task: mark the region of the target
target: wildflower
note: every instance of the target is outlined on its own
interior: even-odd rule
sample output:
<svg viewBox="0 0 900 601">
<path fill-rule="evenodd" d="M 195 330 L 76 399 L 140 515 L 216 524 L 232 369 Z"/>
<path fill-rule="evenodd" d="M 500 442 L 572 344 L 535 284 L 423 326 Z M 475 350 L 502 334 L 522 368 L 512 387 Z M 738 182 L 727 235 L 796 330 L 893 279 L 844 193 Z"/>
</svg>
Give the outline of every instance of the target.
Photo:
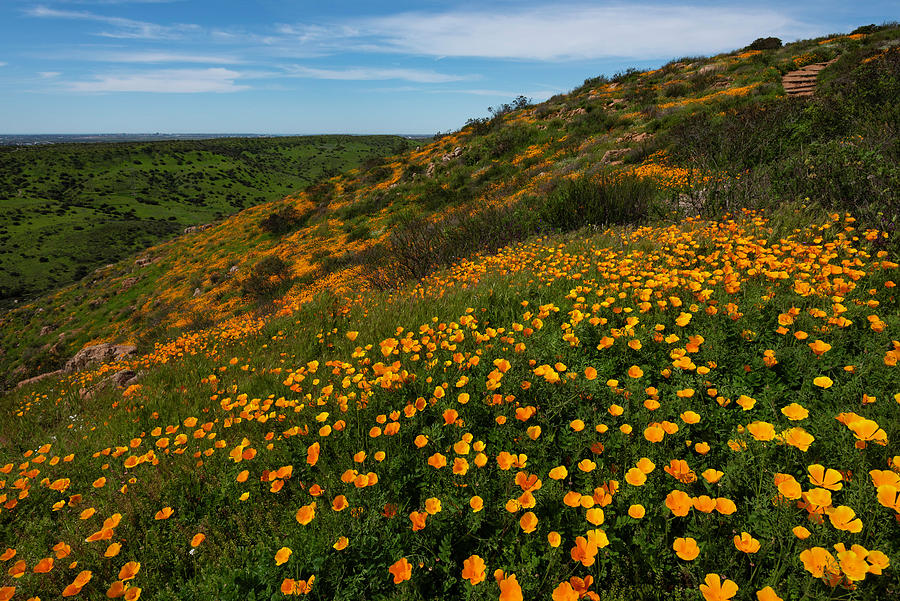
<svg viewBox="0 0 900 601">
<path fill-rule="evenodd" d="M 629 469 L 625 476 L 625 479 L 630 485 L 638 487 L 643 485 L 646 482 L 647 478 L 646 474 L 640 469 L 636 467 Z"/>
<path fill-rule="evenodd" d="M 760 542 L 756 539 L 746 532 L 742 532 L 739 536 L 737 534 L 733 539 L 735 547 L 740 551 L 750 554 L 758 552 L 760 548 Z"/>
<path fill-rule="evenodd" d="M 472 586 L 476 585 L 485 580 L 486 565 L 481 557 L 477 555 L 471 555 L 469 558 L 465 559 L 463 563 L 462 578 L 469 580 Z"/>
<path fill-rule="evenodd" d="M 515 574 L 502 578 L 499 582 L 501 592 L 500 594 L 499 601 L 523 601 L 522 589 L 518 583 Z"/>
<path fill-rule="evenodd" d="M 805 419 L 809 416 L 809 411 L 797 403 L 795 402 L 781 409 L 781 413 L 785 415 L 789 420 L 798 421 Z"/>
<path fill-rule="evenodd" d="M 813 379 L 813 384 L 816 386 L 825 389 L 829 388 L 834 384 L 833 380 L 826 376 L 819 376 Z"/>
<path fill-rule="evenodd" d="M 706 574 L 705 583 L 700 585 L 700 589 L 706 601 L 728 601 L 736 595 L 739 589 L 736 583 L 727 579 L 722 583 L 720 576 L 716 574 Z"/>
<path fill-rule="evenodd" d="M 412 531 L 418 531 L 424 529 L 426 524 L 426 520 L 428 516 L 427 512 L 412 511 L 409 517 L 412 524 Z"/>
<path fill-rule="evenodd" d="M 390 566 L 389 571 L 393 576 L 393 580 L 396 585 L 411 578 L 411 573 L 412 567 L 405 557 L 403 557 Z"/>
<path fill-rule="evenodd" d="M 699 548 L 694 538 L 676 538 L 673 544 L 673 548 L 680 559 L 687 561 L 693 561 L 699 554 Z"/>
<path fill-rule="evenodd" d="M 850 507 L 841 505 L 830 511 L 828 515 L 831 523 L 836 529 L 846 531 L 853 533 L 859 533 L 862 529 L 862 523 L 860 519 L 856 518 L 856 514 Z"/>
<path fill-rule="evenodd" d="M 280 566 L 288 561 L 292 553 L 291 549 L 287 547 L 283 547 L 277 551 L 275 555 L 275 561 L 276 565 Z"/>
<path fill-rule="evenodd" d="M 841 474 L 837 470 L 831 469 L 826 470 L 822 465 L 818 464 L 808 465 L 809 480 L 814 486 L 821 487 L 829 490 L 836 491 L 840 490 L 843 486 L 841 482 L 842 478 Z"/>
<path fill-rule="evenodd" d="M 578 601 L 579 595 L 569 582 L 562 582 L 552 591 L 552 601 Z"/>
<path fill-rule="evenodd" d="M 665 505 L 671 510 L 674 515 L 682 517 L 687 515 L 692 506 L 691 498 L 685 492 L 678 490 L 673 490 L 666 496 Z"/>
<path fill-rule="evenodd" d="M 756 593 L 757 601 L 783 601 L 783 599 L 777 595 L 774 591 L 771 586 L 767 586 Z"/>
<path fill-rule="evenodd" d="M 308 505 L 302 506 L 296 513 L 296 519 L 300 524 L 305 525 L 309 524 L 313 520 L 315 516 L 315 512 L 316 502 L 313 502 Z"/>
<path fill-rule="evenodd" d="M 634 519 L 642 519 L 645 515 L 645 509 L 642 505 L 638 504 L 632 504 L 628 510 L 628 515 Z"/>
</svg>

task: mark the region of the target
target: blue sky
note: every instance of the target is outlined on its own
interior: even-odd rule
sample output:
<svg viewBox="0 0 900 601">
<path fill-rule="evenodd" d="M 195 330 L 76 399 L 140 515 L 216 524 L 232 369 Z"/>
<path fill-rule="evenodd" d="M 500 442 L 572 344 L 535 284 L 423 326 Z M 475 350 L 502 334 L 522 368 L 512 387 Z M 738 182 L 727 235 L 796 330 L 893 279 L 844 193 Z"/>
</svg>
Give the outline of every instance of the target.
<svg viewBox="0 0 900 601">
<path fill-rule="evenodd" d="M 468 117 L 487 115 L 487 107 L 510 101 L 521 93 L 538 101 L 579 86 L 585 78 L 635 67 L 653 67 L 683 55 L 714 54 L 745 45 L 755 38 L 774 35 L 787 41 L 852 30 L 859 25 L 897 19 L 896 3 L 879 1 L 707 2 L 701 1 L 539 2 L 498 0 L 474 2 L 399 1 L 179 0 L 0 0 L 0 133 L 176 132 L 309 133 L 428 133 L 459 128 Z"/>
</svg>

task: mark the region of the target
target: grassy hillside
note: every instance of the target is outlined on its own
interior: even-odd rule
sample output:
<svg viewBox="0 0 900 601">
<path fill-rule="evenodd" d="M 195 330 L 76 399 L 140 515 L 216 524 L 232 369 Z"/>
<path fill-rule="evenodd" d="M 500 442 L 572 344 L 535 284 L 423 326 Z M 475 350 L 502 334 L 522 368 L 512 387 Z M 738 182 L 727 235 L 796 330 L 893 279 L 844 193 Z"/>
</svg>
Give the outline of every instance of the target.
<svg viewBox="0 0 900 601">
<path fill-rule="evenodd" d="M 295 196 L 249 208 L 208 229 L 172 239 L 3 317 L 2 335 L 9 380 L 54 367 L 90 340 L 135 341 L 140 352 L 122 361 L 44 380 L 0 396 L 0 598 L 282 599 L 296 594 L 318 599 L 661 599 L 724 600 L 890 599 L 900 595 L 900 420 L 898 263 L 896 93 L 900 75 L 900 29 L 888 27 L 765 50 L 677 60 L 657 71 L 592 79 L 571 93 L 535 106 L 517 101 L 429 145 L 314 184 Z M 779 77 L 802 64 L 832 60 L 813 99 L 786 98 Z M 117 387 L 110 377 L 125 370 L 136 379 Z"/>
<path fill-rule="evenodd" d="M 284 197 L 323 177 L 333 175 L 378 156 L 398 153 L 416 146 L 416 142 L 393 136 L 309 136 L 305 137 L 247 138 L 136 143 L 62 144 L 21 147 L 0 147 L 0 270 L 0 306 L 9 306 L 12 300 L 37 297 L 86 276 L 92 271 L 181 232 L 185 227 L 207 223 L 253 205 Z"/>
<path fill-rule="evenodd" d="M 896 227 L 900 185 L 900 144 L 897 129 L 898 29 L 888 26 L 869 33 L 810 40 L 768 50 L 743 50 L 710 58 L 677 59 L 659 70 L 588 79 L 581 87 L 535 106 L 495 108 L 489 118 L 473 120 L 462 129 L 421 148 L 317 184 L 296 195 L 247 209 L 200 233 L 179 237 L 132 258 L 90 274 L 85 280 L 0 317 L 0 361 L 7 384 L 55 368 L 85 344 L 97 340 L 133 341 L 148 350 L 155 342 L 266 306 L 294 306 L 314 297 L 320 289 L 348 290 L 391 285 L 479 251 L 487 251 L 538 232 L 579 227 L 585 223 L 631 223 L 673 214 L 718 215 L 727 210 L 810 201 L 832 209 L 851 210 L 869 224 L 889 232 Z M 838 59 L 822 73 L 820 94 L 811 99 L 785 97 L 780 75 L 806 64 Z M 584 215 L 587 206 L 600 207 L 595 214 Z"/>
</svg>

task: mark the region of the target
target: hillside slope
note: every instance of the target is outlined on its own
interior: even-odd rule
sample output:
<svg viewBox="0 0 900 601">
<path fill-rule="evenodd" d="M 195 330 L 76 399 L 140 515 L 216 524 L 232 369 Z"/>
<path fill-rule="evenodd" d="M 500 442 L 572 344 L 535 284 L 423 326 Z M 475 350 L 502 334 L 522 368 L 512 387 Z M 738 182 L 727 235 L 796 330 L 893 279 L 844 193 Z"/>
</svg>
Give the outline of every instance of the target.
<svg viewBox="0 0 900 601">
<path fill-rule="evenodd" d="M 245 313 L 283 295 L 282 306 L 295 307 L 323 289 L 352 290 L 423 275 L 438 265 L 544 230 L 574 227 L 585 222 L 632 222 L 672 212 L 713 214 L 738 207 L 774 205 L 810 198 L 825 206 L 858 210 L 877 227 L 890 230 L 892 215 L 868 211 L 867 206 L 896 207 L 898 203 L 898 105 L 894 102 L 898 68 L 897 28 L 887 26 L 869 33 L 800 42 L 771 50 L 746 50 L 716 57 L 679 59 L 656 71 L 590 79 L 574 91 L 535 106 L 506 105 L 421 149 L 316 185 L 298 195 L 250 208 L 202 232 L 180 237 L 94 273 L 81 282 L 2 316 L 1 360 L 6 384 L 55 368 L 85 344 L 102 340 L 128 341 L 143 345 Z M 570 180 L 617 179 L 623 199 L 612 212 L 550 218 L 535 209 L 547 199 L 572 208 L 592 202 L 594 191 L 563 184 Z M 780 76 L 808 63 L 839 59 L 820 75 L 820 94 L 812 100 L 785 98 Z M 281 224 L 276 233 L 259 225 L 269 217 Z M 399 265 L 398 273 L 385 272 L 385 265 Z"/>
</svg>

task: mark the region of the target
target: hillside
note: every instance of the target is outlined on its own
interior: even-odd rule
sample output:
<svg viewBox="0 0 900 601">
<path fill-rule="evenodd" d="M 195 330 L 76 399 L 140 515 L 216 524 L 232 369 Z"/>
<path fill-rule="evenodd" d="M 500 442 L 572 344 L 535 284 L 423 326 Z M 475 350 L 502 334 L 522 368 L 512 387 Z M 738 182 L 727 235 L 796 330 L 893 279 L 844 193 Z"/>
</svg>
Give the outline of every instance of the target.
<svg viewBox="0 0 900 601">
<path fill-rule="evenodd" d="M 14 300 L 32 299 L 79 280 L 96 269 L 182 232 L 187 227 L 205 224 L 258 203 L 279 199 L 317 180 L 357 166 L 370 159 L 415 147 L 419 143 L 393 136 L 308 136 L 304 137 L 242 138 L 135 143 L 59 144 L 21 147 L 0 146 L 0 271 L 0 307 L 10 307 Z"/>
<path fill-rule="evenodd" d="M 588 79 L 582 87 L 534 106 L 522 98 L 428 145 L 313 184 L 294 196 L 248 208 L 211 226 L 162 243 L 1 318 L 7 383 L 58 367 L 89 341 L 135 342 L 136 352 L 104 363 L 86 364 L 6 393 L 0 406 L 0 599 L 50 598 L 255 599 L 535 599 L 890 599 L 900 594 L 900 469 L 898 248 L 895 231 L 900 173 L 896 99 L 900 84 L 900 28 L 889 26 L 784 46 L 675 60 L 659 70 Z M 831 62 L 816 75 L 813 96 L 788 96 L 782 77 L 809 64 Z"/>
<path fill-rule="evenodd" d="M 651 72 L 628 71 L 613 78 L 593 78 L 574 91 L 535 106 L 500 106 L 486 119 L 473 119 L 466 127 L 417 150 L 315 185 L 302 193 L 245 210 L 200 233 L 178 237 L 131 259 L 97 270 L 81 282 L 0 317 L 0 364 L 7 384 L 57 368 L 86 343 L 104 340 L 133 342 L 148 351 L 152 343 L 253 310 L 277 295 L 288 308 L 300 304 L 323 288 L 350 290 L 424 275 L 437 266 L 542 231 L 575 227 L 586 222 L 632 222 L 674 213 L 715 215 L 739 207 L 775 206 L 808 198 L 826 207 L 854 211 L 880 229 L 895 228 L 899 185 L 897 75 L 896 29 L 889 27 L 869 33 L 800 42 L 771 50 L 746 50 L 710 58 L 684 58 Z M 558 216 L 548 221 L 535 209 L 547 199 L 572 208 L 591 201 L 592 186 L 569 185 L 569 180 L 615 178 L 627 199 L 611 214 Z M 813 99 L 785 97 L 781 76 L 805 65 L 836 59 L 822 74 L 819 93 Z M 277 233 L 259 226 L 274 214 Z M 384 273 L 385 265 L 397 266 L 398 272 Z M 287 262 L 260 262 L 268 256 Z M 559 199 L 575 193 L 582 199 Z M 894 214 L 872 209 L 890 207 Z M 427 240 L 415 237 L 428 230 Z"/>
</svg>

